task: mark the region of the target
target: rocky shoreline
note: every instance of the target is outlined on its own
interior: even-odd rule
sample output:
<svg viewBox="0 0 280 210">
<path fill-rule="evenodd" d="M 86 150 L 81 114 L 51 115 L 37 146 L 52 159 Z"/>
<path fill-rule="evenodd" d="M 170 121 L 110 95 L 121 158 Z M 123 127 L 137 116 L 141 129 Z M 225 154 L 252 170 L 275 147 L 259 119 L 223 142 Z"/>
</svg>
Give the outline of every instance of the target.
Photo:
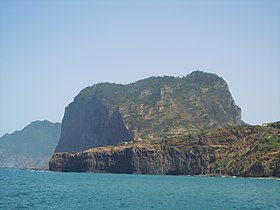
<svg viewBox="0 0 280 210">
<path fill-rule="evenodd" d="M 71 153 L 67 152 L 54 154 L 49 163 L 49 167 L 50 171 L 100 172 L 138 174 L 156 174 L 179 175 L 204 175 L 250 177 L 280 177 L 280 173 L 279 122 L 263 126 L 241 126 L 233 128 L 223 128 L 205 132 L 200 134 L 192 135 L 189 134 L 178 136 L 171 135 L 149 141 L 136 142 L 125 145 L 101 147 L 91 149 L 80 152 L 75 152 Z"/>
</svg>

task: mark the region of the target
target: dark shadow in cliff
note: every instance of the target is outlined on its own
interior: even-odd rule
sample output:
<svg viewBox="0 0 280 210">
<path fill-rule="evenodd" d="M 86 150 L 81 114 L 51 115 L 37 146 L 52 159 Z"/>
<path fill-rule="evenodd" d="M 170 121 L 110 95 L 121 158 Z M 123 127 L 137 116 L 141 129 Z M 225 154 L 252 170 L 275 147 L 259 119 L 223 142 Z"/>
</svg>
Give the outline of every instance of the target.
<svg viewBox="0 0 280 210">
<path fill-rule="evenodd" d="M 55 152 L 63 152 L 80 151 L 88 149 L 105 145 L 115 145 L 123 141 L 128 141 L 132 139 L 132 136 L 124 125 L 122 117 L 118 109 L 116 109 L 111 115 L 100 98 L 93 96 L 90 100 L 86 100 L 78 98 L 75 98 L 75 101 L 68 106 L 65 110 L 65 114 L 62 123 L 61 137 L 57 146 Z"/>
</svg>

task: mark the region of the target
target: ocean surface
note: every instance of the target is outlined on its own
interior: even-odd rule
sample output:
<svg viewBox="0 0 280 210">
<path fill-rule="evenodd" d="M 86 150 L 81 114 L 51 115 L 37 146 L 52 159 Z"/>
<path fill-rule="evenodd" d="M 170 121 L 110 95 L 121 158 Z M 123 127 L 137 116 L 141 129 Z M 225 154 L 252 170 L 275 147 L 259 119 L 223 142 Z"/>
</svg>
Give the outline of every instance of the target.
<svg viewBox="0 0 280 210">
<path fill-rule="evenodd" d="M 0 209 L 105 209 L 139 209 L 143 210 L 148 209 L 215 209 L 280 209 L 280 180 L 262 179 L 234 178 L 187 176 L 145 175 L 107 174 L 85 173 L 68 173 L 41 171 L 6 169 L 0 169 Z"/>
</svg>

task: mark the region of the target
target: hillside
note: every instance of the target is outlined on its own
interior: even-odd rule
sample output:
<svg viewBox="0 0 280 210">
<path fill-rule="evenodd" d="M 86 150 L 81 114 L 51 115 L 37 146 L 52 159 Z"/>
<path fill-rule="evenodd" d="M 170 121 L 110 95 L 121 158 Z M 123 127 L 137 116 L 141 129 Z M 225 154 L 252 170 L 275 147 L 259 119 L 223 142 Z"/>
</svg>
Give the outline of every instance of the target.
<svg viewBox="0 0 280 210">
<path fill-rule="evenodd" d="M 0 138 L 0 167 L 28 168 L 47 168 L 49 160 L 53 153 L 59 139 L 60 134 L 61 124 L 59 123 L 52 123 L 48 121 L 34 121 L 20 131 L 15 131 L 14 133 L 5 135 Z"/>
<path fill-rule="evenodd" d="M 147 138 L 152 138 L 160 133 L 170 133 L 198 132 L 211 129 L 237 125 L 241 124 L 241 110 L 235 103 L 229 91 L 228 86 L 223 79 L 214 74 L 196 71 L 184 77 L 179 78 L 165 76 L 163 77 L 153 77 L 145 79 L 126 85 L 106 83 L 100 83 L 84 89 L 76 96 L 73 102 L 66 107 L 64 117 L 62 123 L 61 136 L 55 152 L 60 152 L 79 151 L 95 147 L 106 145 L 115 145 L 121 141 L 139 140 Z"/>
<path fill-rule="evenodd" d="M 195 134 L 179 134 L 159 135 L 152 140 L 148 139 L 138 142 L 123 143 L 122 145 L 95 148 L 75 153 L 58 153 L 54 154 L 49 164 L 50 171 L 73 171 L 84 172 L 88 171 L 99 172 L 124 173 L 157 174 L 190 175 L 223 175 L 249 177 L 280 177 L 280 122 L 268 124 L 264 126 L 239 126 L 231 128 L 221 128 Z"/>
</svg>

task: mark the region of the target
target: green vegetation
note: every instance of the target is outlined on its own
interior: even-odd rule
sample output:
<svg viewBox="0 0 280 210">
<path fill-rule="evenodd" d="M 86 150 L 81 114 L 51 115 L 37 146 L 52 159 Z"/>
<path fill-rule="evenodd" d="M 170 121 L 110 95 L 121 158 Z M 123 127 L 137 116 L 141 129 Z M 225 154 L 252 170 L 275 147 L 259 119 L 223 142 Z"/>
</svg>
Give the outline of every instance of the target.
<svg viewBox="0 0 280 210">
<path fill-rule="evenodd" d="M 216 75 L 199 71 L 195 71 L 188 75 L 183 77 L 174 77 L 170 76 L 156 77 L 152 77 L 145 79 L 126 85 L 110 83 L 100 83 L 86 88 L 79 93 L 75 100 L 79 100 L 83 103 L 87 103 L 95 96 L 101 99 L 111 113 L 116 109 L 120 108 L 120 111 L 124 118 L 125 124 L 133 129 L 137 126 L 137 130 L 147 137 L 150 133 L 168 132 L 172 129 L 177 129 L 184 128 L 192 132 L 230 125 L 236 125 L 241 123 L 236 119 L 240 112 L 240 109 L 234 103 L 225 81 Z"/>
<path fill-rule="evenodd" d="M 133 161 L 128 164 L 132 167 L 143 165 L 136 172 L 157 174 L 158 173 L 169 174 L 174 172 L 174 174 L 200 174 L 222 175 L 252 177 L 280 177 L 280 150 L 279 143 L 280 139 L 279 130 L 279 122 L 266 126 L 230 126 L 230 128 L 221 128 L 197 133 L 193 133 L 182 131 L 181 133 L 177 130 L 157 133 L 150 138 L 144 139 L 127 143 L 123 142 L 114 147 L 110 146 L 93 149 L 86 152 L 91 152 L 91 156 L 83 156 L 83 158 L 95 158 L 95 161 L 99 161 L 101 156 L 114 161 L 105 161 L 109 163 L 115 164 L 124 160 Z M 69 162 L 67 157 L 60 156 L 58 159 L 54 158 L 51 161 L 59 167 L 64 167 L 68 169 L 73 166 L 76 171 L 76 164 L 79 160 L 79 153 L 73 162 Z M 88 165 L 85 171 L 89 171 L 100 170 L 97 168 L 91 168 L 93 165 Z M 134 158 L 129 158 L 124 151 L 130 151 L 129 154 Z M 58 170 L 54 166 L 52 170 Z M 197 172 L 198 166 L 201 170 Z M 144 170 L 148 168 L 151 172 Z M 107 153 L 114 151 L 114 154 Z M 139 160 L 139 164 L 134 163 Z"/>
<path fill-rule="evenodd" d="M 223 158 L 219 160 L 217 164 L 219 168 L 226 168 L 226 166 L 230 163 L 230 159 L 228 158 Z"/>
<path fill-rule="evenodd" d="M 264 139 L 263 139 L 259 145 L 259 149 L 262 150 L 267 150 L 280 149 L 280 136 L 271 136 L 271 137 Z"/>
</svg>

